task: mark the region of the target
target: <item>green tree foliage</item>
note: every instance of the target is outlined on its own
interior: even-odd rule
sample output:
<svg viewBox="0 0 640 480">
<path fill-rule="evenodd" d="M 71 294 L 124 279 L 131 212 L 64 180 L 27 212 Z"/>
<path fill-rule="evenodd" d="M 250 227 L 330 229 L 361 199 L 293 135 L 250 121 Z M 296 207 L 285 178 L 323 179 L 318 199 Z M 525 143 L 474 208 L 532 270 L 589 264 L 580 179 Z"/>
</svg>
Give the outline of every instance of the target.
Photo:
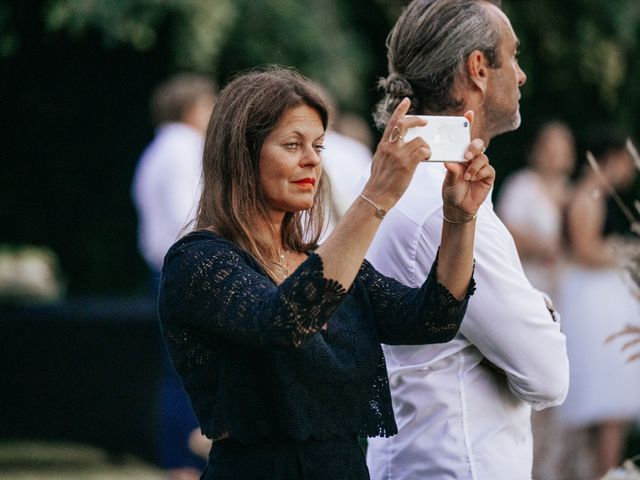
<svg viewBox="0 0 640 480">
<path fill-rule="evenodd" d="M 107 46 L 126 44 L 142 52 L 155 47 L 162 32 L 167 32 L 176 68 L 210 72 L 222 79 L 240 70 L 266 63 L 280 63 L 294 66 L 330 88 L 341 105 L 365 111 L 370 107 L 362 104 L 370 99 L 361 93 L 372 86 L 366 84 L 382 51 L 373 51 L 361 29 L 352 22 L 355 10 L 370 7 L 372 12 L 386 12 L 389 29 L 408 0 L 374 0 L 354 2 L 338 0 L 50 0 L 44 4 L 43 14 L 47 25 L 52 31 L 63 31 L 78 37 L 90 30 L 100 32 Z M 640 100 L 640 60 L 636 53 L 640 46 L 640 2 L 633 0 L 602 2 L 598 0 L 506 0 L 502 3 L 522 41 L 522 64 L 529 77 L 522 102 L 531 102 L 533 112 L 538 116 L 547 116 L 554 110 L 556 115 L 578 120 L 590 114 L 621 121 L 636 132 L 640 129 L 634 107 Z M 0 0 L 0 56 L 12 55 L 18 49 L 17 38 L 11 29 L 11 7 L 7 0 Z"/>
<path fill-rule="evenodd" d="M 212 1 L 192 0 L 50 0 L 44 12 L 47 25 L 53 31 L 64 30 L 75 36 L 80 36 L 90 30 L 95 30 L 101 33 L 107 46 L 127 44 L 140 51 L 146 51 L 156 46 L 161 29 L 168 26 L 170 32 L 175 64 L 179 67 L 203 71 L 214 71 L 217 58 L 229 27 L 233 24 L 238 9 L 234 0 L 218 0 Z"/>
<path fill-rule="evenodd" d="M 11 24 L 12 16 L 12 10 L 10 4 L 5 1 L 0 1 L 0 58 L 11 56 L 17 51 L 19 43 L 18 42 L 18 37 L 13 29 Z"/>
<path fill-rule="evenodd" d="M 336 0 L 237 0 L 241 12 L 227 39 L 220 67 L 225 75 L 260 64 L 275 63 L 295 66 L 307 75 L 326 86 L 333 93 L 340 104 L 359 109 L 364 99 L 362 92 L 364 80 L 370 72 L 373 52 L 369 51 L 361 36 L 350 25 L 347 4 Z"/>
<path fill-rule="evenodd" d="M 590 0 L 567 0 L 563 2 L 548 0 L 513 0 L 505 6 L 522 41 L 523 63 L 529 72 L 530 90 L 533 95 L 545 92 L 551 93 L 553 97 L 568 100 L 570 107 L 582 112 L 586 106 L 614 117 L 624 109 L 624 105 L 629 103 L 629 94 L 633 93 L 635 104 L 640 98 L 629 90 L 629 86 L 637 83 L 634 78 L 638 72 L 637 51 L 640 46 L 640 3 L 635 0 L 620 0 L 616 2 L 602 2 Z"/>
<path fill-rule="evenodd" d="M 361 93 L 363 79 L 370 73 L 371 53 L 365 46 L 363 40 L 348 24 L 346 3 L 335 0 L 221 0 L 67 0 L 50 0 L 45 10 L 46 23 L 52 31 L 64 31 L 78 38 L 91 29 L 100 32 L 107 46 L 126 44 L 140 51 L 145 51 L 155 47 L 163 29 L 168 29 L 176 67 L 212 73 L 223 79 L 240 70 L 267 63 L 277 63 L 296 66 L 304 73 L 327 86 L 342 104 L 363 108 L 364 97 Z"/>
</svg>

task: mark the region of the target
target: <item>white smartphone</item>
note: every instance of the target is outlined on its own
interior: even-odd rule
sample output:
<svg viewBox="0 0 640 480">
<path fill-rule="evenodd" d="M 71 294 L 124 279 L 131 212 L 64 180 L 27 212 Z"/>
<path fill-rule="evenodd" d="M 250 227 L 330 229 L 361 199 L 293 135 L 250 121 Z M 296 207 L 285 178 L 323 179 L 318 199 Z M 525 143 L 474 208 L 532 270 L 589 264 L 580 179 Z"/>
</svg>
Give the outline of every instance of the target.
<svg viewBox="0 0 640 480">
<path fill-rule="evenodd" d="M 436 162 L 465 162 L 464 153 L 470 142 L 470 125 L 468 120 L 462 116 L 415 116 L 428 121 L 427 125 L 423 126 L 410 128 L 404 136 L 404 141 L 408 142 L 417 137 L 422 137 L 429 145 L 432 153 L 429 161 Z"/>
</svg>

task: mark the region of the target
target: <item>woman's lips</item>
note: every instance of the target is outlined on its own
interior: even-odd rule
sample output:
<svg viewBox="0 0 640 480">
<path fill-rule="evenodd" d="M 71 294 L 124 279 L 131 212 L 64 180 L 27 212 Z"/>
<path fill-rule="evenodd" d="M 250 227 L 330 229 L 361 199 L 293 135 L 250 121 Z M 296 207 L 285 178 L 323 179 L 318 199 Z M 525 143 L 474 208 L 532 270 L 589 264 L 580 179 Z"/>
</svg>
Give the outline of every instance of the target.
<svg viewBox="0 0 640 480">
<path fill-rule="evenodd" d="M 315 186 L 316 181 L 315 178 L 309 177 L 292 182 L 294 183 L 301 186 Z"/>
</svg>

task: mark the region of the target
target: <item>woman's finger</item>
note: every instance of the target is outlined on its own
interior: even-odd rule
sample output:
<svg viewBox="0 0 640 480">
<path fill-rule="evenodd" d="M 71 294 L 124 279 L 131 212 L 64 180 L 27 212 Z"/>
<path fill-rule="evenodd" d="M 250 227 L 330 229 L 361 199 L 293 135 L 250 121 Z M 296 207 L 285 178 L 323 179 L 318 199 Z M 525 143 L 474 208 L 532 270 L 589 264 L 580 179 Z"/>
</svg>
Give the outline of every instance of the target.
<svg viewBox="0 0 640 480">
<path fill-rule="evenodd" d="M 398 140 L 403 140 L 409 129 L 414 127 L 427 125 L 427 121 L 423 119 L 416 116 L 404 116 L 397 121 L 395 125 L 391 130 L 387 139 L 390 143 L 394 143 Z"/>
<path fill-rule="evenodd" d="M 419 147 L 415 150 L 411 152 L 410 157 L 409 157 L 413 163 L 417 163 L 421 162 L 428 161 L 431 156 L 431 150 L 427 145 Z"/>
<path fill-rule="evenodd" d="M 401 118 L 405 116 L 409 109 L 411 104 L 409 99 L 405 97 L 399 104 L 394 111 L 389 120 L 386 127 L 382 137 L 383 141 L 388 140 L 391 135 L 393 129 L 397 128 L 397 123 Z"/>
<path fill-rule="evenodd" d="M 405 116 L 398 120 L 396 124 L 401 130 L 401 135 L 404 136 L 409 128 L 411 128 L 419 126 L 423 126 L 427 125 L 427 121 L 414 115 L 408 115 L 410 116 Z"/>
<path fill-rule="evenodd" d="M 424 139 L 420 137 L 416 137 L 410 141 L 403 144 L 400 150 L 398 150 L 396 154 L 399 159 L 405 159 L 405 161 L 414 162 L 416 161 L 414 156 L 418 150 L 423 149 L 426 154 L 419 160 L 423 161 L 431 157 L 431 150 L 429 145 Z"/>
</svg>

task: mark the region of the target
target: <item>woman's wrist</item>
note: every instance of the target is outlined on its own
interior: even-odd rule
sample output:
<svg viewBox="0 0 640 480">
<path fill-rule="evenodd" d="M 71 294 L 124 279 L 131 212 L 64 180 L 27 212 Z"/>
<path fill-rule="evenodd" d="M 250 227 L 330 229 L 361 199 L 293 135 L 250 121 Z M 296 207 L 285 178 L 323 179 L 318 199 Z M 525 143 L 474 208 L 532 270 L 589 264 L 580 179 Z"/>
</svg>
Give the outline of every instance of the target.
<svg viewBox="0 0 640 480">
<path fill-rule="evenodd" d="M 457 209 L 451 209 L 443 208 L 443 220 L 447 223 L 456 225 L 460 225 L 469 223 L 473 221 L 477 218 L 478 212 L 472 214 L 463 212 Z"/>
<path fill-rule="evenodd" d="M 395 205 L 396 201 L 392 199 L 385 195 L 378 194 L 374 189 L 369 189 L 365 188 L 358 196 L 365 202 L 369 204 L 372 209 L 375 208 L 377 217 L 381 218 Z M 381 217 L 380 212 L 384 212 Z"/>
<path fill-rule="evenodd" d="M 366 196 L 362 193 L 358 196 L 361 198 L 369 204 L 375 209 L 375 216 L 380 219 L 382 220 L 385 216 L 387 212 L 387 210 L 383 208 L 372 200 Z"/>
</svg>

